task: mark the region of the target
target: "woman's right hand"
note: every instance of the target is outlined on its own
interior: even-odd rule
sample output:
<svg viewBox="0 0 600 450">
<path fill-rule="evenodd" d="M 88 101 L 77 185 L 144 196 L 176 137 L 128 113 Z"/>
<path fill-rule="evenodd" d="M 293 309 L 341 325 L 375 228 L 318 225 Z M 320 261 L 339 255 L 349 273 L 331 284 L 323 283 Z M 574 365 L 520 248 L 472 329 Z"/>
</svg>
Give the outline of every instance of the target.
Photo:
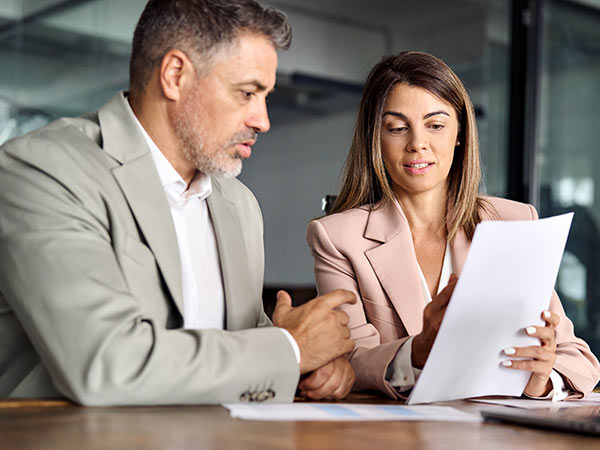
<svg viewBox="0 0 600 450">
<path fill-rule="evenodd" d="M 455 274 L 451 274 L 448 284 L 425 308 L 423 314 L 423 328 L 420 334 L 415 336 L 412 342 L 412 367 L 422 369 L 427 359 L 439 329 L 449 301 L 456 285 L 458 279 Z"/>
</svg>

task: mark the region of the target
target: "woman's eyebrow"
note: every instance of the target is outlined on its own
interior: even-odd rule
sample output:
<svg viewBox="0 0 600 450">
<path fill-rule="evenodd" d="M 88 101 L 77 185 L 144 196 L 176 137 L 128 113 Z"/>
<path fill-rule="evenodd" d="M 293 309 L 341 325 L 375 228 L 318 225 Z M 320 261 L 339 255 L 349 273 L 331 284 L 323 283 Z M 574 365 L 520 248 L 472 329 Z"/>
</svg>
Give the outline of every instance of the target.
<svg viewBox="0 0 600 450">
<path fill-rule="evenodd" d="M 383 118 L 387 115 L 389 115 L 401 118 L 403 120 L 407 120 L 407 117 L 402 113 L 394 111 L 385 111 L 382 116 Z M 450 117 L 450 114 L 445 111 L 441 110 L 440 111 L 436 111 L 428 113 L 422 117 L 424 118 L 422 119 L 426 119 L 435 115 L 445 115 L 449 117 Z"/>
<path fill-rule="evenodd" d="M 385 111 L 382 116 L 383 117 L 385 117 L 387 115 L 398 117 L 404 120 L 407 120 L 406 116 L 403 114 L 399 112 L 391 111 Z"/>
<path fill-rule="evenodd" d="M 439 115 L 441 114 L 450 117 L 450 113 L 449 115 L 446 111 L 439 110 L 441 111 L 437 111 L 431 112 L 427 114 L 422 118 L 425 119 L 426 119 L 435 115 Z"/>
</svg>

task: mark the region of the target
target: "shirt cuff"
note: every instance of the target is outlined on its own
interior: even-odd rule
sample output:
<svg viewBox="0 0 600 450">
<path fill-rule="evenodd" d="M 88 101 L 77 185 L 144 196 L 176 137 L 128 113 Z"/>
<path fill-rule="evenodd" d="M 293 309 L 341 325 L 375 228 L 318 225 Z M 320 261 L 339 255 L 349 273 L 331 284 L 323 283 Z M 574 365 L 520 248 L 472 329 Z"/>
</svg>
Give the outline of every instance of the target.
<svg viewBox="0 0 600 450">
<path fill-rule="evenodd" d="M 412 342 L 414 336 L 407 339 L 401 346 L 393 360 L 388 367 L 386 373 L 386 380 L 399 392 L 404 392 L 409 390 L 413 387 L 422 370 L 412 367 Z"/>
<path fill-rule="evenodd" d="M 530 396 L 524 393 L 525 396 L 532 399 L 551 399 L 552 402 L 556 402 L 564 400 L 569 394 L 570 390 L 566 385 L 561 375 L 553 369 L 550 374 L 550 378 L 553 388 L 547 395 L 542 397 L 538 397 Z"/>
<path fill-rule="evenodd" d="M 285 329 L 281 328 L 278 328 L 281 330 L 288 340 L 293 349 L 296 359 L 298 364 L 300 364 L 300 351 L 299 347 L 297 343 L 291 334 L 290 332 Z"/>
</svg>

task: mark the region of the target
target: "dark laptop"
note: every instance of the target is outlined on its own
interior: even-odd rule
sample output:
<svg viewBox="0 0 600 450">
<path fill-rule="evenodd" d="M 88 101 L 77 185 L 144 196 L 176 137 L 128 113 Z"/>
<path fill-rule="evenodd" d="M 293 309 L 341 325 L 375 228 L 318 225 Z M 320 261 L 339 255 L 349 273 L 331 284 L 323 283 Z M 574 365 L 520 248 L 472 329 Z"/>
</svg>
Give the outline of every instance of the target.
<svg viewBox="0 0 600 450">
<path fill-rule="evenodd" d="M 587 434 L 600 435 L 600 408 L 596 407 L 579 407 L 577 408 L 565 408 L 553 411 L 551 410 L 525 410 L 509 408 L 482 411 L 481 413 L 485 420 L 491 422 L 504 422 L 526 426 L 548 429 L 558 431 L 563 431 Z"/>
</svg>

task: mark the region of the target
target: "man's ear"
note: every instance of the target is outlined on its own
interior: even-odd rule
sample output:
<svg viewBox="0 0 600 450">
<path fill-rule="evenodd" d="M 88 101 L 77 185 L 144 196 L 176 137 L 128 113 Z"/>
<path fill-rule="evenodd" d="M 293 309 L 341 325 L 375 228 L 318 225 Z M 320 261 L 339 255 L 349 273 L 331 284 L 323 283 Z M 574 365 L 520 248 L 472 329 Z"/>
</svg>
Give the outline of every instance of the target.
<svg viewBox="0 0 600 450">
<path fill-rule="evenodd" d="M 178 101 L 186 84 L 195 76 L 195 70 L 189 58 L 181 50 L 171 50 L 162 57 L 159 75 L 159 80 L 162 91 L 166 98 L 173 101 Z"/>
</svg>

